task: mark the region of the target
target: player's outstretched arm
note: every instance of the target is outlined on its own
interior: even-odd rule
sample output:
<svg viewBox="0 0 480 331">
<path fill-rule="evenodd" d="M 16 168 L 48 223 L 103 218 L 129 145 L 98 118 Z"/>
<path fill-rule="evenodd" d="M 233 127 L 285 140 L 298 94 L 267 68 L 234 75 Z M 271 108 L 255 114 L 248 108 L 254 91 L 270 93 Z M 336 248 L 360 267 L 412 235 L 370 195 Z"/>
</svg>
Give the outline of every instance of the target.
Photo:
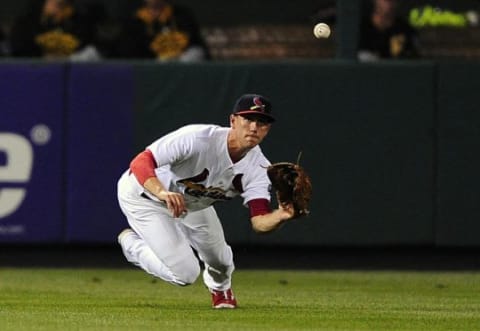
<svg viewBox="0 0 480 331">
<path fill-rule="evenodd" d="M 252 227 L 256 233 L 266 233 L 271 232 L 275 230 L 281 226 L 284 222 L 291 219 L 294 215 L 293 205 L 288 205 L 284 206 L 280 205 L 278 209 L 276 209 L 269 213 L 252 217 L 251 219 Z"/>
</svg>

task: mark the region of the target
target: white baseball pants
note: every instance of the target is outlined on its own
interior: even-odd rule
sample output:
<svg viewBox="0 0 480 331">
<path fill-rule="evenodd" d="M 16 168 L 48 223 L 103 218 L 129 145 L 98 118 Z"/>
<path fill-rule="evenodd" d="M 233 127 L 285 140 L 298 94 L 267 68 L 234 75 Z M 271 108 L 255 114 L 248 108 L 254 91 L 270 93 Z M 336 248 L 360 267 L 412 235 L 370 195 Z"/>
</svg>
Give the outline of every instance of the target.
<svg viewBox="0 0 480 331">
<path fill-rule="evenodd" d="M 126 173 L 118 181 L 118 198 L 121 209 L 125 215 L 131 228 L 136 233 L 130 233 L 120 242 L 123 251 L 128 261 L 140 267 L 148 273 L 174 284 L 179 285 L 186 285 L 194 283 L 201 271 L 200 265 L 192 249 L 193 246 L 204 265 L 203 280 L 208 289 L 224 291 L 231 287 L 231 276 L 234 270 L 233 255 L 230 246 L 226 243 L 222 226 L 213 206 L 199 211 L 189 212 L 184 218 L 173 218 L 168 210 L 158 203 L 133 193 L 131 180 L 135 180 L 133 175 Z"/>
</svg>

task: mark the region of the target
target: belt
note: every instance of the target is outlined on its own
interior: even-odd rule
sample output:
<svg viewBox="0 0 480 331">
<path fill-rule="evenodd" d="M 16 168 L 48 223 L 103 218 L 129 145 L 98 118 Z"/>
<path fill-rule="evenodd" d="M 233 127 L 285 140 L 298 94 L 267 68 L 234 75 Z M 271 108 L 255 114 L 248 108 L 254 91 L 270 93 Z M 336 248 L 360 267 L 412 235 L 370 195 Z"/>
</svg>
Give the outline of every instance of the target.
<svg viewBox="0 0 480 331">
<path fill-rule="evenodd" d="M 143 193 L 140 194 L 140 196 L 149 200 L 153 201 L 154 200 L 150 198 L 147 194 L 143 192 Z"/>
</svg>

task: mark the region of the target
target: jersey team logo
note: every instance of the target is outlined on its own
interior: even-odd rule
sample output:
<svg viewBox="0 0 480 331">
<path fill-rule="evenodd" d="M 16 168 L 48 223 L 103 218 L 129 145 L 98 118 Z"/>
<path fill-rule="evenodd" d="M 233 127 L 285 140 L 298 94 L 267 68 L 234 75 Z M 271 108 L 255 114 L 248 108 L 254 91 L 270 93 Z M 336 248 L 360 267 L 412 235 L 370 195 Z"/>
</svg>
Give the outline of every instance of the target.
<svg viewBox="0 0 480 331">
<path fill-rule="evenodd" d="M 184 185 L 185 189 L 184 193 L 197 198 L 209 198 L 218 201 L 227 201 L 232 199 L 232 197 L 227 195 L 229 193 L 225 189 L 218 187 L 212 187 L 214 186 L 207 187 L 200 183 L 206 181 L 209 175 L 209 170 L 205 168 L 202 173 L 192 177 L 184 179 L 178 180 L 177 183 Z M 241 182 L 242 174 L 237 174 L 233 179 L 232 183 L 235 191 L 242 192 Z"/>
</svg>

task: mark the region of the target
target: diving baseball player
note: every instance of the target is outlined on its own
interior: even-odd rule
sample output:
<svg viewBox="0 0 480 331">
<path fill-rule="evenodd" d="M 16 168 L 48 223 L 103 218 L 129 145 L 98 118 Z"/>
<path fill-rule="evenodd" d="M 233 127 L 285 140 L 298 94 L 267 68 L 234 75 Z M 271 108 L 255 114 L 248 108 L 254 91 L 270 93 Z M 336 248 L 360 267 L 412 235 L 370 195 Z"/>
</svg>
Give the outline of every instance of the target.
<svg viewBox="0 0 480 331">
<path fill-rule="evenodd" d="M 118 183 L 118 198 L 121 209 L 128 221 L 130 227 L 119 234 L 118 239 L 127 260 L 153 275 L 173 284 L 184 286 L 194 283 L 201 271 L 200 266 L 192 248 L 196 251 L 204 266 L 203 281 L 211 293 L 213 308 L 234 308 L 238 305 L 231 288 L 231 276 L 234 269 L 232 250 L 225 240 L 222 226 L 213 206 L 217 202 L 230 200 L 237 196 L 243 198 L 243 204 L 249 208 L 252 227 L 257 232 L 271 232 L 285 221 L 292 218 L 293 212 L 291 205 L 281 206 L 272 210 L 270 206 L 270 183 L 265 169 L 270 163 L 258 146 L 268 133 L 274 120 L 271 111 L 272 105 L 263 95 L 245 94 L 238 99 L 230 116 L 230 128 L 213 125 L 188 125 L 170 133 L 155 141 L 133 159 L 128 170 L 122 175 Z"/>
</svg>

